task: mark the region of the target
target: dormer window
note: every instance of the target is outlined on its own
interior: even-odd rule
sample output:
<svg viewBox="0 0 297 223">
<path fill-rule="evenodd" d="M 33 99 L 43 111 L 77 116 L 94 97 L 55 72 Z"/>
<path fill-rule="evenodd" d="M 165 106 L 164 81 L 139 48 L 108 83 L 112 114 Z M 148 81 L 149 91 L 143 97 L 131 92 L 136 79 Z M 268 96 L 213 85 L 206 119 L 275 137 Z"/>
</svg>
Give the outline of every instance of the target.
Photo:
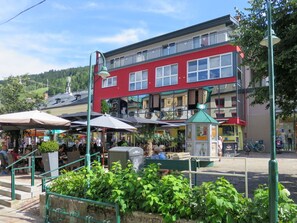
<svg viewBox="0 0 297 223">
<path fill-rule="evenodd" d="M 76 100 L 80 100 L 81 98 L 81 94 L 76 94 L 74 95 L 75 99 Z"/>
<path fill-rule="evenodd" d="M 56 99 L 56 104 L 57 104 L 61 102 L 61 98 L 56 98 L 55 101 Z"/>
</svg>

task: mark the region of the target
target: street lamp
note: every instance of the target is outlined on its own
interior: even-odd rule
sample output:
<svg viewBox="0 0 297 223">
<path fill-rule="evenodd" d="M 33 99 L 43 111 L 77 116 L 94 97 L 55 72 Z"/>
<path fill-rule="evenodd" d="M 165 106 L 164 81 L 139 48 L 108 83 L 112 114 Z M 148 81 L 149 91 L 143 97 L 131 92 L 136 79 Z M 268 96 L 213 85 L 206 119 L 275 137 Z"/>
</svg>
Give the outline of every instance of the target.
<svg viewBox="0 0 297 223">
<path fill-rule="evenodd" d="M 270 0 L 266 0 L 267 6 L 267 17 L 268 27 L 267 36 L 259 43 L 262 45 L 268 47 L 268 58 L 269 80 L 269 86 L 270 108 L 270 114 L 271 136 L 271 157 L 269 163 L 269 203 L 270 219 L 270 223 L 274 223 L 278 222 L 278 164 L 276 158 L 276 148 L 275 141 L 276 137 L 275 128 L 276 130 L 275 123 L 275 100 L 274 77 L 274 66 L 273 49 L 273 45 L 279 42 L 281 40 L 275 36 L 274 32 L 272 29 L 271 6 Z"/>
<path fill-rule="evenodd" d="M 88 94 L 87 113 L 87 142 L 85 160 L 85 165 L 89 171 L 90 170 L 90 166 L 91 164 L 90 159 L 90 155 L 91 135 L 91 129 L 90 125 L 91 113 L 91 107 L 92 99 L 91 101 L 92 92 L 91 94 L 92 89 L 94 76 L 93 77 L 92 61 L 92 57 L 93 53 L 96 53 L 97 60 L 96 63 L 98 66 L 98 56 L 99 54 L 103 61 L 103 63 L 100 70 L 97 74 L 104 79 L 111 75 L 108 72 L 106 65 L 106 60 L 104 56 L 101 52 L 97 51 L 90 53 L 89 75 L 88 86 Z"/>
</svg>

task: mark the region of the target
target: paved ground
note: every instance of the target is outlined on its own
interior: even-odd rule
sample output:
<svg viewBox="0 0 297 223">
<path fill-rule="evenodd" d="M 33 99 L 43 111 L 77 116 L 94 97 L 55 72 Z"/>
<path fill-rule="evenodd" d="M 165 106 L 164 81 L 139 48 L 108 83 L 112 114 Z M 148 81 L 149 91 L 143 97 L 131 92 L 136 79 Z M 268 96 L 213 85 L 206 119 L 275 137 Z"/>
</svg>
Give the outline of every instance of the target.
<svg viewBox="0 0 297 223">
<path fill-rule="evenodd" d="M 243 153 L 238 156 L 238 158 L 227 157 L 223 157 L 222 162 L 215 162 L 214 167 L 207 168 L 203 168 L 203 171 L 218 172 L 227 173 L 244 174 L 245 166 L 245 159 L 241 158 L 246 158 L 247 167 L 248 175 L 248 179 L 249 197 L 253 197 L 253 191 L 257 188 L 259 184 L 268 184 L 268 165 L 270 158 L 270 154 L 266 153 L 251 153 L 248 155 Z M 289 190 L 291 194 L 291 198 L 297 203 L 297 154 L 294 152 L 284 152 L 281 154 L 277 154 L 278 167 L 279 173 L 279 181 Z M 234 184 L 238 191 L 244 193 L 245 189 L 244 178 L 232 177 L 226 177 L 230 182 Z M 205 181 L 214 180 L 217 176 L 198 175 L 198 183 Z"/>
<path fill-rule="evenodd" d="M 270 158 L 270 154 L 264 153 L 250 153 L 249 155 L 245 154 L 241 154 L 237 157 L 246 158 L 248 174 L 249 197 L 253 197 L 253 191 L 257 188 L 259 184 L 268 184 L 268 163 Z M 277 159 L 279 168 L 279 180 L 291 193 L 291 197 L 297 204 L 297 154 L 294 152 L 286 152 L 277 155 Z M 0 222 L 13 223 L 21 223 L 32 222 L 36 223 L 43 222 L 39 215 L 38 199 L 28 200 L 28 204 L 17 210 L 0 206 Z M 238 173 L 243 174 L 246 166 L 244 165 L 245 159 L 241 159 L 229 157 L 223 157 L 222 162 L 215 162 L 214 167 L 203 168 L 203 171 L 219 172 L 226 173 Z M 238 191 L 244 193 L 245 189 L 244 178 L 226 177 L 230 182 L 234 184 Z M 203 181 L 214 180 L 217 176 L 198 175 L 200 184 Z"/>
</svg>

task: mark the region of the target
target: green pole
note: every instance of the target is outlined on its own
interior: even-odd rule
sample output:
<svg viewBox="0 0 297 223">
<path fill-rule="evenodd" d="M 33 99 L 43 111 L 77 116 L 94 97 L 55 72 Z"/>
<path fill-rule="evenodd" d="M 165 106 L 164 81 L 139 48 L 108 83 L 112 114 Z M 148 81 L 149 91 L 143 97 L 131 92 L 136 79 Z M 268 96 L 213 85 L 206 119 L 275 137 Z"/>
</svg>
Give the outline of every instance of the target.
<svg viewBox="0 0 297 223">
<path fill-rule="evenodd" d="M 270 107 L 270 114 L 271 120 L 270 118 L 271 132 L 271 158 L 269 162 L 269 199 L 270 221 L 272 223 L 278 223 L 278 164 L 276 158 L 276 148 L 275 141 L 276 137 L 275 128 L 276 130 L 275 123 L 275 95 L 274 72 L 274 64 L 272 34 L 272 27 L 271 8 L 271 4 L 270 0 L 267 0 L 268 28 L 268 57 L 269 79 L 269 85 Z"/>
<path fill-rule="evenodd" d="M 34 186 L 35 180 L 35 153 L 32 154 L 31 170 L 31 186 Z"/>
<path fill-rule="evenodd" d="M 92 54 L 94 53 L 93 51 L 90 55 L 89 70 L 88 90 L 88 94 L 87 111 L 87 142 L 85 160 L 85 165 L 89 171 L 90 169 L 90 153 L 91 133 L 90 128 L 91 110 L 91 93 L 93 81 L 92 68 L 92 62 L 91 64 L 92 58 Z"/>
<path fill-rule="evenodd" d="M 13 165 L 11 168 L 11 200 L 15 200 L 15 170 Z"/>
<path fill-rule="evenodd" d="M 93 83 L 93 78 L 92 59 L 92 54 L 95 53 L 96 53 L 96 60 L 97 58 L 96 64 L 99 64 L 98 59 L 99 61 L 99 55 L 100 55 L 103 61 L 102 67 L 98 73 L 99 76 L 104 79 L 111 75 L 107 72 L 106 61 L 106 60 L 104 56 L 101 52 L 97 51 L 90 53 L 89 75 L 88 86 L 88 94 L 87 113 L 87 143 L 85 159 L 85 165 L 87 168 L 87 170 L 90 170 L 91 161 L 90 160 L 90 151 L 91 137 L 91 133 L 90 129 L 91 129 L 90 125 L 91 113 L 91 107 L 92 99 L 91 101 L 92 92 L 91 94 Z"/>
</svg>

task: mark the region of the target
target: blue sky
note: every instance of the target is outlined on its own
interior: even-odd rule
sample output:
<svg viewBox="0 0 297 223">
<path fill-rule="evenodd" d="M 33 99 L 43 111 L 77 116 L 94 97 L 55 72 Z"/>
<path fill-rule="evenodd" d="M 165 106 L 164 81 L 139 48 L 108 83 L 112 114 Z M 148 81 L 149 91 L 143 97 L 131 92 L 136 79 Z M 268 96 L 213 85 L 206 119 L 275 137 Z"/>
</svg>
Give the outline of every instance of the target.
<svg viewBox="0 0 297 223">
<path fill-rule="evenodd" d="M 241 10 L 249 6 L 248 0 L 123 0 L 48 0 L 25 12 L 9 22 L 1 24 L 22 11 L 42 1 L 43 0 L 0 0 L 1 4 L 0 13 L 0 79 L 12 75 L 35 74 L 47 71 L 52 69 L 56 70 L 89 65 L 89 54 L 97 49 L 103 53 L 111 50 L 143 40 L 229 14 L 235 15 L 235 6 Z"/>
</svg>

